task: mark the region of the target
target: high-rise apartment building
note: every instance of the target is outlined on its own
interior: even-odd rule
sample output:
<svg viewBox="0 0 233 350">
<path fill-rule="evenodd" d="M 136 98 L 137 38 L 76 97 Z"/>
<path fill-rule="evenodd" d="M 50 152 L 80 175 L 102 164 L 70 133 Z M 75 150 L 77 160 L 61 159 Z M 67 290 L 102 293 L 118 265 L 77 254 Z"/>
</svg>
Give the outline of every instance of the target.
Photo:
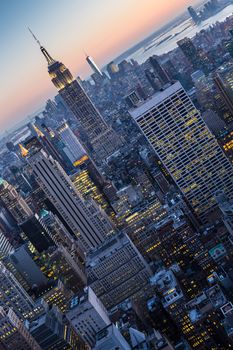
<svg viewBox="0 0 233 350">
<path fill-rule="evenodd" d="M 36 341 L 31 335 L 26 327 L 11 308 L 6 311 L 4 311 L 3 307 L 0 307 L 0 349 L 2 349 L 1 344 L 3 347 L 3 349 L 10 350 L 16 349 L 31 350 L 43 350 Z"/>
<path fill-rule="evenodd" d="M 112 233 L 111 223 L 101 213 L 98 209 L 89 208 L 76 190 L 68 176 L 57 161 L 55 161 L 52 157 L 47 155 L 43 150 L 41 150 L 32 154 L 28 159 L 37 180 L 49 199 L 53 204 L 63 221 L 69 227 L 70 231 L 79 241 L 83 252 L 87 251 L 103 242 L 108 235 Z"/>
<path fill-rule="evenodd" d="M 221 189 L 231 196 L 233 192 L 233 171 L 232 166 L 222 151 L 214 137 L 206 126 L 200 114 L 196 109 L 189 97 L 179 82 L 176 82 L 162 92 L 158 93 L 137 108 L 131 111 L 131 114 L 145 135 L 165 167 L 199 218 L 203 220 L 216 205 L 215 195 L 217 190 Z"/>
<path fill-rule="evenodd" d="M 48 64 L 48 72 L 53 83 L 58 90 L 59 94 L 74 115 L 85 132 L 88 138 L 89 143 L 94 152 L 94 157 L 100 161 L 109 156 L 117 150 L 121 144 L 121 141 L 112 129 L 108 126 L 83 89 L 80 83 L 75 79 L 73 77 L 71 73 L 64 64 L 53 59 L 49 54 L 45 48 L 41 46 L 38 40 L 36 39 L 40 46 L 41 51 L 45 57 Z"/>
</svg>

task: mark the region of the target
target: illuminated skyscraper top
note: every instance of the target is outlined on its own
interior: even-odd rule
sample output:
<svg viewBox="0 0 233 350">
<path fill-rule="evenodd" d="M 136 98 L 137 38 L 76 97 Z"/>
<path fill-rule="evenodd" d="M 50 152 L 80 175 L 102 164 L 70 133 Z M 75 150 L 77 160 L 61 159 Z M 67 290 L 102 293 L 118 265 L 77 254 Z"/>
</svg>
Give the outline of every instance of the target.
<svg viewBox="0 0 233 350">
<path fill-rule="evenodd" d="M 29 30 L 35 40 L 38 44 L 40 48 L 41 51 L 46 59 L 46 60 L 48 64 L 48 71 L 52 81 L 56 88 L 59 90 L 64 88 L 74 80 L 72 75 L 69 70 L 65 67 L 63 63 L 60 62 L 53 59 L 46 49 L 42 46 L 40 42 L 29 28 Z"/>
<path fill-rule="evenodd" d="M 58 90 L 60 95 L 66 104 L 77 119 L 80 124 L 87 135 L 89 144 L 91 147 L 84 145 L 92 154 L 95 159 L 100 162 L 115 152 L 119 147 L 121 141 L 115 133 L 106 123 L 85 92 L 81 85 L 72 75 L 63 63 L 56 61 L 51 57 L 31 31 L 30 31 L 36 41 L 39 45 L 41 50 L 47 61 L 49 74 L 53 83 Z"/>
</svg>

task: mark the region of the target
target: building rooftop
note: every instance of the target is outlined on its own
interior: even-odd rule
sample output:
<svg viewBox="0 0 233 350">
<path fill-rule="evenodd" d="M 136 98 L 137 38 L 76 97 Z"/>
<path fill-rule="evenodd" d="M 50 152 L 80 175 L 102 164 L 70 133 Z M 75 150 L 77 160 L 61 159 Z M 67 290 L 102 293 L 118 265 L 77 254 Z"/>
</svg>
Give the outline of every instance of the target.
<svg viewBox="0 0 233 350">
<path fill-rule="evenodd" d="M 190 319 L 192 323 L 196 322 L 206 315 L 212 310 L 214 309 L 218 309 L 223 306 L 226 302 L 227 301 L 223 293 L 218 285 L 214 285 L 214 286 L 204 291 L 200 294 L 198 295 L 185 305 L 186 308 Z"/>
<path fill-rule="evenodd" d="M 127 244 L 129 241 L 127 236 L 122 232 L 119 233 L 114 235 L 107 238 L 104 242 L 91 252 L 90 253 L 87 257 L 86 264 L 86 266 L 94 266 L 98 263 L 103 259 L 111 255 L 121 248 L 123 244 Z"/>
<path fill-rule="evenodd" d="M 141 103 L 135 108 L 130 110 L 130 113 L 133 118 L 136 119 L 145 113 L 165 99 L 169 97 L 171 95 L 175 93 L 179 90 L 182 89 L 182 84 L 181 86 L 180 82 L 175 82 L 168 87 L 164 90 L 159 92 L 157 92 L 145 101 Z"/>
<path fill-rule="evenodd" d="M 47 317 L 46 313 L 42 315 L 37 319 L 30 324 L 30 332 L 32 332 L 36 330 L 36 329 L 40 327 L 46 323 Z"/>
<path fill-rule="evenodd" d="M 151 285 L 155 286 L 158 291 L 163 295 L 162 301 L 163 305 L 165 308 L 183 297 L 183 294 L 173 273 L 171 270 L 162 269 L 152 277 L 151 276 L 150 281 Z"/>
</svg>

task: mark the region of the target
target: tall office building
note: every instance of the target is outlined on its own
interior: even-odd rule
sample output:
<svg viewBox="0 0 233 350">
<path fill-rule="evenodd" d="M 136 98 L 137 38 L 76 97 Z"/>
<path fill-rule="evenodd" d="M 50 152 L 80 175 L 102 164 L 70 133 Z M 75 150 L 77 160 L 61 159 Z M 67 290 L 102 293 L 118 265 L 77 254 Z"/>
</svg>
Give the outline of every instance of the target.
<svg viewBox="0 0 233 350">
<path fill-rule="evenodd" d="M 163 85 L 169 83 L 170 81 L 170 79 L 166 71 L 165 71 L 161 65 L 158 61 L 155 55 L 149 58 L 149 61 L 151 65 L 157 74 L 157 75 L 159 79 Z"/>
<path fill-rule="evenodd" d="M 227 45 L 228 53 L 229 51 L 231 57 L 233 58 L 233 30 L 231 30 L 229 31 L 230 35 L 230 38 L 227 44 Z"/>
<path fill-rule="evenodd" d="M 58 127 L 57 131 L 61 139 L 65 146 L 63 150 L 71 162 L 74 166 L 78 164 L 76 162 L 83 158 L 87 158 L 86 153 L 86 152 L 71 129 L 70 128 L 67 123 L 64 123 Z"/>
<path fill-rule="evenodd" d="M 111 237 L 95 250 L 88 255 L 86 261 L 86 271 L 88 280 L 88 284 L 94 291 L 108 310 L 114 307 L 123 301 L 128 298 L 135 297 L 140 294 L 144 294 L 144 288 L 148 287 L 148 280 L 151 273 L 151 269 L 129 238 L 125 234 L 121 233 L 112 237 Z"/>
<path fill-rule="evenodd" d="M 132 348 L 122 335 L 118 328 L 113 324 L 112 324 L 107 327 L 98 333 L 96 337 L 96 342 L 95 346 L 92 350 L 113 350 L 117 349 L 122 350 L 131 350 Z M 145 346 L 141 345 L 142 346 L 136 346 L 132 349 L 144 350 L 148 350 L 149 348 Z"/>
<path fill-rule="evenodd" d="M 82 248 L 81 249 L 83 252 L 88 251 L 92 248 L 97 246 L 105 240 L 106 236 L 112 233 L 112 228 L 110 222 L 96 209 L 88 207 L 87 205 L 76 190 L 68 176 L 57 161 L 55 161 L 52 157 L 47 155 L 42 149 L 40 151 L 32 153 L 28 160 L 33 170 L 35 176 L 39 184 L 46 194 L 49 199 L 53 204 L 59 214 L 64 224 L 69 227 L 70 231 L 78 240 Z"/>
<path fill-rule="evenodd" d="M 33 289 L 33 287 L 37 286 L 39 288 L 44 288 L 47 284 L 48 280 L 47 279 L 33 259 L 28 248 L 28 244 L 24 244 L 15 250 L 10 254 L 8 259 L 11 264 L 9 267 L 13 266 L 16 270 L 17 272 L 15 275 L 15 277 L 21 276 L 24 281 Z M 14 270 L 12 270 L 13 272 L 12 273 L 14 274 Z"/>
<path fill-rule="evenodd" d="M 216 196 L 216 198 L 218 202 L 219 207 L 222 213 L 223 219 L 223 221 L 227 229 L 233 238 L 233 201 L 229 200 L 229 198 L 222 192 L 218 192 Z"/>
<path fill-rule="evenodd" d="M 64 64 L 53 59 L 49 54 L 45 48 L 41 46 L 38 40 L 36 39 L 40 46 L 41 51 L 47 60 L 49 74 L 53 83 L 58 90 L 59 94 L 70 109 L 87 135 L 89 142 L 94 151 L 95 158 L 101 161 L 115 152 L 121 144 L 119 137 L 115 133 L 106 123 L 87 95 L 78 81 L 74 79 L 70 71 L 66 68 Z"/>
<path fill-rule="evenodd" d="M 49 154 L 55 159 L 63 166 L 64 162 L 62 157 L 55 147 L 51 141 L 53 139 L 48 134 L 47 132 L 47 137 L 35 124 L 31 124 L 31 128 L 30 129 L 34 130 L 34 133 L 33 133 L 45 151 Z M 30 146 L 30 141 L 35 142 L 32 137 L 32 139 L 27 140 L 27 148 L 31 147 Z M 28 126 L 30 125 L 29 123 Z"/>
<path fill-rule="evenodd" d="M 208 57 L 207 57 L 201 49 L 197 49 L 190 38 L 185 37 L 177 42 L 177 44 L 182 51 L 185 56 L 195 69 L 203 69 L 204 71 L 208 71 L 209 63 Z"/>
<path fill-rule="evenodd" d="M 228 114 L 224 114 L 224 119 L 227 124 L 233 123 L 233 77 L 232 79 L 233 73 L 233 64 L 229 63 L 218 68 L 215 73 L 214 76 L 214 82 L 218 92 L 219 92 L 220 96 L 229 112 L 231 112 Z"/>
<path fill-rule="evenodd" d="M 17 316 L 11 308 L 6 311 L 0 306 L 0 349 L 11 350 L 15 349 L 15 350 L 19 349 L 28 350 L 43 350 L 36 341 L 31 335 L 21 320 Z"/>
<path fill-rule="evenodd" d="M 23 222 L 29 217 L 33 215 L 32 211 L 31 210 L 25 201 L 12 185 L 10 184 L 6 181 L 2 179 L 0 179 L 0 200 L 7 209 L 11 214 L 18 224 L 22 223 Z"/>
<path fill-rule="evenodd" d="M 58 248 L 51 250 L 41 259 L 41 263 L 45 269 L 47 276 L 52 275 L 54 280 L 61 279 L 67 289 L 76 293 L 80 293 L 86 285 L 86 278 L 83 264 L 75 256 L 75 249 L 73 257 L 63 246 L 59 246 Z"/>
<path fill-rule="evenodd" d="M 180 83 L 177 82 L 172 85 L 162 92 L 156 94 L 150 99 L 137 108 L 131 111 L 131 114 L 147 138 L 151 145 L 181 191 L 199 218 L 204 220 L 216 204 L 215 197 L 216 191 L 220 189 L 225 191 L 225 193 L 231 196 L 233 195 L 233 171 L 232 166 L 220 148 L 217 142 L 206 126 L 201 116 Z"/>
<path fill-rule="evenodd" d="M 106 186 L 111 186 L 105 179 L 99 171 L 98 169 L 91 159 L 86 155 L 85 155 L 75 162 L 76 172 L 70 176 L 71 181 L 76 189 L 86 201 L 91 199 L 95 201 L 107 214 L 114 222 L 115 214 L 109 200 L 107 196 L 104 192 Z"/>
<path fill-rule="evenodd" d="M 72 254 L 76 250 L 76 246 L 77 242 L 74 238 L 65 227 L 59 218 L 51 212 L 48 211 L 44 209 L 42 209 L 39 217 L 39 221 L 40 223 L 49 234 L 50 237 L 56 246 L 62 246 L 67 249 L 68 252 Z"/>
<path fill-rule="evenodd" d="M 111 79 L 114 79 L 118 72 L 119 72 L 119 68 L 112 60 L 111 62 L 107 64 L 107 71 Z"/>
<path fill-rule="evenodd" d="M 103 74 L 99 68 L 96 64 L 91 56 L 87 55 L 86 58 L 86 60 L 89 65 L 93 71 L 93 72 L 97 74 L 98 76 L 103 77 Z"/>
<path fill-rule="evenodd" d="M 66 314 L 66 316 L 76 331 L 88 345 L 92 347 L 95 343 L 95 338 L 97 333 L 102 330 L 106 327 L 111 324 L 107 311 L 101 301 L 97 297 L 91 288 L 88 286 L 80 297 L 75 297 L 71 300 L 70 309 Z"/>
<path fill-rule="evenodd" d="M 188 9 L 188 11 L 191 17 L 195 24 L 199 24 L 201 21 L 201 19 L 198 15 L 195 9 L 191 6 L 189 6 Z"/>
<path fill-rule="evenodd" d="M 1 225 L 0 228 L 0 254 L 7 255 L 13 250 L 13 247 L 11 243 L 10 244 L 11 239 L 9 239 L 8 235 L 5 231 L 1 229 Z"/>
<path fill-rule="evenodd" d="M 39 253 L 41 253 L 49 248 L 49 247 L 54 245 L 54 243 L 50 237 L 49 235 L 49 231 L 41 225 L 38 215 L 36 214 L 37 215 L 33 215 L 20 224 L 20 226 L 22 230 L 28 239 L 33 245 Z"/>
<path fill-rule="evenodd" d="M 2 264 L 4 263 L 0 263 L 0 304 L 6 312 L 9 307 L 13 309 L 17 316 L 22 320 L 26 314 L 30 314 L 35 306 L 33 301 L 10 271 L 6 269 L 6 267 Z"/>
<path fill-rule="evenodd" d="M 61 312 L 55 307 L 47 310 L 29 325 L 29 330 L 32 335 L 43 350 L 50 350 L 54 349 L 59 350 L 85 350 L 86 348 L 84 343 L 76 334 L 71 326 L 65 321 Z"/>
</svg>

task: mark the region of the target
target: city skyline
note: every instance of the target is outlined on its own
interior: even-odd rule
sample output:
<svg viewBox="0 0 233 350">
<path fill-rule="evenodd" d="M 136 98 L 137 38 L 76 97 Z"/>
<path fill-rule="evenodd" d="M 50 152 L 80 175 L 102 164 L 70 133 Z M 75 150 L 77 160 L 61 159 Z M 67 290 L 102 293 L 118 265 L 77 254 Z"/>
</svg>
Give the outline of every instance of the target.
<svg viewBox="0 0 233 350">
<path fill-rule="evenodd" d="M 7 106 L 0 122 L 0 349 L 13 350 L 179 350 L 228 350 L 233 347 L 233 56 L 233 0 L 204 0 L 197 5 L 189 0 L 171 0 L 168 6 L 164 0 L 136 0 L 103 1 L 59 0 L 21 0 L 19 4 L 8 0 L 2 23 L 7 32 L 4 38 L 2 75 L 5 84 L 0 99 L 6 98 Z M 6 123 L 15 125 L 5 133 L 3 128 Z M 19 124 L 16 117 L 24 119 Z"/>
<path fill-rule="evenodd" d="M 148 0 L 146 4 L 135 4 L 132 0 L 121 1 L 113 6 L 107 2 L 101 5 L 101 9 L 94 4 L 88 2 L 84 5 L 79 2 L 71 2 L 68 7 L 63 0 L 55 3 L 53 1 L 48 4 L 44 2 L 30 4 L 28 0 L 24 0 L 19 4 L 1 4 L 1 12 L 4 18 L 1 24 L 4 37 L 3 44 L 3 72 L 4 90 L 0 98 L 1 110 L 0 124 L 2 131 L 13 126 L 35 112 L 44 105 L 46 99 L 54 96 L 54 91 L 52 85 L 47 79 L 43 60 L 27 30 L 27 26 L 31 26 L 43 44 L 51 53 L 55 59 L 60 59 L 66 64 L 70 66 L 74 76 L 80 75 L 84 77 L 90 75 L 90 70 L 85 61 L 85 51 L 94 57 L 99 66 L 103 66 L 123 52 L 136 44 L 183 12 L 187 6 L 191 4 L 195 5 L 198 1 L 183 0 L 173 1 L 168 7 L 160 1 L 155 4 Z M 104 29 L 110 27 L 114 35 L 109 36 L 109 32 Z M 35 81 L 38 88 L 32 88 Z M 131 13 L 133 8 L 134 15 L 132 19 Z M 81 35 L 77 34 L 81 28 Z M 14 58 L 17 57 L 17 65 Z M 120 29 L 117 24 L 121 23 Z M 62 24 L 57 26 L 57 22 Z M 127 34 L 125 29 L 127 24 Z M 145 15 L 140 17 L 141 13 Z M 41 20 L 43 15 L 43 23 Z"/>
</svg>

